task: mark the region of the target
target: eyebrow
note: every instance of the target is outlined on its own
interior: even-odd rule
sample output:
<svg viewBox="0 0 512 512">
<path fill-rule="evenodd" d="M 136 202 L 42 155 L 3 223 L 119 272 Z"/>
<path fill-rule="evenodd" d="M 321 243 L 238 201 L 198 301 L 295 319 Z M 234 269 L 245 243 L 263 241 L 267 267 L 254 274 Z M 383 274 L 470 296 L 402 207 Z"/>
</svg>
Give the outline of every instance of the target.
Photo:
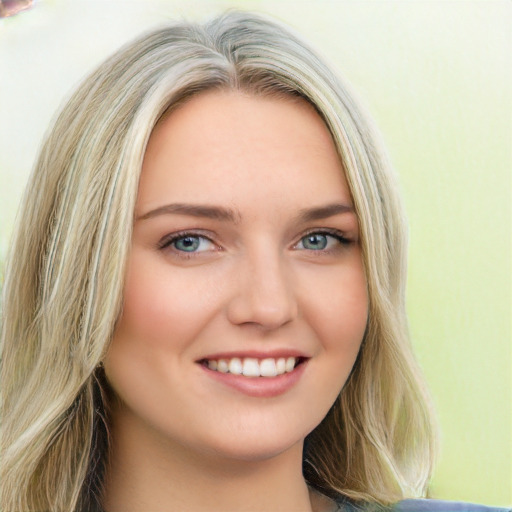
<svg viewBox="0 0 512 512">
<path fill-rule="evenodd" d="M 231 209 L 218 206 L 203 205 L 195 204 L 174 203 L 159 207 L 139 216 L 135 219 L 136 221 L 149 219 L 160 215 L 169 214 L 177 214 L 203 218 L 209 218 L 214 220 L 227 221 L 237 223 L 240 219 L 240 214 Z"/>
<path fill-rule="evenodd" d="M 325 206 L 310 208 L 301 210 L 298 216 L 298 220 L 303 222 L 307 222 L 311 221 L 325 219 L 337 215 L 345 213 L 355 213 L 352 205 L 341 203 L 333 203 Z"/>
<path fill-rule="evenodd" d="M 230 222 L 237 223 L 241 221 L 241 215 L 238 211 L 228 208 L 217 206 L 194 204 L 174 203 L 159 207 L 141 215 L 135 218 L 136 221 L 144 220 L 167 214 L 175 214 Z M 354 213 L 354 209 L 352 205 L 341 203 L 332 203 L 324 206 L 302 209 L 297 217 L 299 222 L 308 222 L 327 218 L 344 213 Z"/>
</svg>

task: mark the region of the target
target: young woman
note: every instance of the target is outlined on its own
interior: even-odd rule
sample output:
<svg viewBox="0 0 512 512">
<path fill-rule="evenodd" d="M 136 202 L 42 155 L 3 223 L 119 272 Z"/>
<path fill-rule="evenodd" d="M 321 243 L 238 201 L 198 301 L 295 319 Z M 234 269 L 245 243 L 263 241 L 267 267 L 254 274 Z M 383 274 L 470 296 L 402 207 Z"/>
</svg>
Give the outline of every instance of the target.
<svg viewBox="0 0 512 512">
<path fill-rule="evenodd" d="M 205 25 L 179 24 L 143 36 L 108 59 L 85 81 L 63 109 L 45 143 L 26 193 L 5 279 L 2 384 L 2 511 L 23 511 L 285 511 L 372 510 L 390 506 L 397 510 L 452 510 L 455 505 L 412 499 L 425 497 L 435 454 L 435 430 L 425 388 L 409 347 L 404 309 L 405 235 L 403 216 L 393 176 L 374 130 L 345 86 L 300 39 L 275 23 L 250 14 L 232 12 Z"/>
</svg>

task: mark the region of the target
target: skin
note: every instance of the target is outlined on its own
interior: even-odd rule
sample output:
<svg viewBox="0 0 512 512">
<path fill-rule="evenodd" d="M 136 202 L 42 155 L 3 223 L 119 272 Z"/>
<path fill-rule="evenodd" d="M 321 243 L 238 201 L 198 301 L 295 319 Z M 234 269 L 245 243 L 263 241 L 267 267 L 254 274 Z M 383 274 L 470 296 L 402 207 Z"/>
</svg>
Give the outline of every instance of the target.
<svg viewBox="0 0 512 512">
<path fill-rule="evenodd" d="M 257 97 L 236 92 L 217 91 L 200 94 L 160 121 L 150 137 L 144 161 L 136 207 L 132 246 L 124 289 L 124 307 L 105 361 L 106 375 L 117 398 L 113 405 L 112 424 L 113 448 L 105 495 L 105 509 L 109 512 L 191 510 L 230 511 L 327 510 L 332 504 L 308 490 L 301 472 L 303 439 L 323 419 L 348 378 L 361 344 L 367 320 L 368 297 L 358 237 L 358 222 L 339 158 L 327 128 L 312 107 L 301 99 Z M 299 380 L 287 392 L 271 397 L 251 397 L 216 380 L 197 362 L 207 355 L 224 351 L 295 349 L 309 357 Z M 228 208 L 232 218 L 206 211 L 182 211 L 165 205 L 177 204 Z M 172 238 L 185 232 L 197 236 L 198 250 L 183 252 L 183 241 Z M 309 246 L 306 234 L 320 233 L 318 240 L 328 244 Z M 304 218 L 304 211 L 314 209 L 318 218 Z M 318 211 L 328 205 L 344 206 Z"/>
</svg>

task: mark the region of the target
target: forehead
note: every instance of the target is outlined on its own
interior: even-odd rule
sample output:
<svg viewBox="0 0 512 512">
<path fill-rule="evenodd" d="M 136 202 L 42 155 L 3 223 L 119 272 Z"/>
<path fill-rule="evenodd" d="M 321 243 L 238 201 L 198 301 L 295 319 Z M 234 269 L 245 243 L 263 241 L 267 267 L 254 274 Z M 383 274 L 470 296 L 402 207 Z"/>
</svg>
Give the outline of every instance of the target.
<svg viewBox="0 0 512 512">
<path fill-rule="evenodd" d="M 225 202 L 236 206 L 238 202 L 266 205 L 276 200 L 284 204 L 289 199 L 314 202 L 319 195 L 322 202 L 351 201 L 338 153 L 328 130 L 320 116 L 308 102 L 299 98 L 256 96 L 230 91 L 212 91 L 196 96 L 161 120 L 154 129 L 147 147 L 141 176 L 137 206 L 139 212 L 170 200 L 212 202 Z"/>
</svg>

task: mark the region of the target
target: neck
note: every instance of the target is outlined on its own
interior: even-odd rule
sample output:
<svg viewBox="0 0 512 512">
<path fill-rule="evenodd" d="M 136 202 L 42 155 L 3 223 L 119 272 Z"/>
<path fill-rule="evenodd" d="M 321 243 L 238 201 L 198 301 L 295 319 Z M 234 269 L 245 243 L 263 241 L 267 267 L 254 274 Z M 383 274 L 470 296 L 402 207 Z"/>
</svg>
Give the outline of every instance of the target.
<svg viewBox="0 0 512 512">
<path fill-rule="evenodd" d="M 302 474 L 302 441 L 276 456 L 257 460 L 242 460 L 220 456 L 212 453 L 201 453 L 148 434 L 127 427 L 125 422 L 113 422 L 113 442 L 104 496 L 104 508 L 106 512 L 140 512 L 150 510 L 154 512 L 166 512 L 177 510 L 227 512 L 243 510 L 249 512 L 277 511 L 318 512 L 329 509 L 330 503 L 309 491 Z"/>
</svg>

